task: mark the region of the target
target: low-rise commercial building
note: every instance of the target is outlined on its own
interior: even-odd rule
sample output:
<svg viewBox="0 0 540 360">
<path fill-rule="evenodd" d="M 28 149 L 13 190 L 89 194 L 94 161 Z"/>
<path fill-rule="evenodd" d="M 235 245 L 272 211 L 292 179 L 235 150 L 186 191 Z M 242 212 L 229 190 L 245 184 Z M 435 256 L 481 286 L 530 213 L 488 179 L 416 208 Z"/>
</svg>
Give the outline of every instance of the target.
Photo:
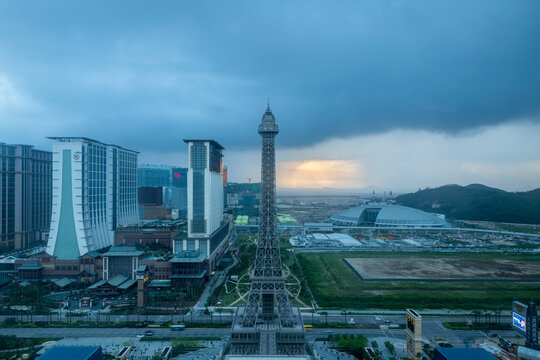
<svg viewBox="0 0 540 360">
<path fill-rule="evenodd" d="M 136 277 L 136 272 L 139 265 L 139 260 L 144 253 L 138 250 L 134 247 L 118 247 L 114 246 L 109 249 L 109 251 L 102 255 L 103 259 L 103 279 L 107 280 L 118 275 L 123 275 L 134 280 Z"/>
<path fill-rule="evenodd" d="M 105 279 L 99 281 L 88 287 L 88 288 L 94 295 L 101 296 L 117 296 L 126 292 L 130 289 L 136 286 L 137 280 L 135 279 L 131 279 L 126 276 L 122 275 L 118 275 L 110 279 L 105 280 Z"/>
<path fill-rule="evenodd" d="M 55 346 L 51 348 L 38 358 L 38 360 L 103 360 L 102 350 L 101 346 Z"/>
</svg>

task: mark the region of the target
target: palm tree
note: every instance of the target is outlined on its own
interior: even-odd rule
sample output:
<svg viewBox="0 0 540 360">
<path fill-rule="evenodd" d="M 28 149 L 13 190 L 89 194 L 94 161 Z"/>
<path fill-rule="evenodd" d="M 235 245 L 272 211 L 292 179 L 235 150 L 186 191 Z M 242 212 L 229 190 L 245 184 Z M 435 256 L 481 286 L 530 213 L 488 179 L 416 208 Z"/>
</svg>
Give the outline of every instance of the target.
<svg viewBox="0 0 540 360">
<path fill-rule="evenodd" d="M 219 315 L 220 323 L 222 322 L 222 315 L 221 317 L 223 309 L 221 307 L 217 307 L 219 308 L 216 308 L 216 312 L 217 311 Z"/>
<path fill-rule="evenodd" d="M 348 314 L 347 310 L 343 310 L 341 313 L 342 316 L 343 314 L 344 318 L 344 323 L 348 322 L 347 321 L 347 314 Z"/>
<path fill-rule="evenodd" d="M 328 320 L 327 322 L 328 318 L 327 320 L 328 316 L 328 312 L 324 311 L 325 312 L 321 312 L 320 314 L 325 316 L 325 325 L 328 325 Z"/>
<path fill-rule="evenodd" d="M 475 320 L 474 321 L 474 325 L 476 326 L 478 322 L 479 314 L 480 316 L 480 311 L 478 310 L 473 310 L 471 314 L 473 315 Z"/>
</svg>

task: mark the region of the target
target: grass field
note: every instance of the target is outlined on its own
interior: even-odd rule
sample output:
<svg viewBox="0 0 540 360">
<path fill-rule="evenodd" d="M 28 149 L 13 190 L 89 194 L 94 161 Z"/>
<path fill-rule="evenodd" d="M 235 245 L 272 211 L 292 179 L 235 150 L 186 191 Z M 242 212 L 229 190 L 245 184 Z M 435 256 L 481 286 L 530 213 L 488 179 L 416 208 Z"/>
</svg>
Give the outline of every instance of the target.
<svg viewBox="0 0 540 360">
<path fill-rule="evenodd" d="M 489 253 L 478 254 L 474 253 L 379 253 L 362 253 L 302 253 L 298 255 L 305 279 L 308 283 L 319 306 L 330 308 L 374 309 L 403 309 L 409 307 L 420 309 L 489 309 L 494 310 L 510 308 L 513 300 L 528 301 L 532 298 L 536 302 L 540 301 L 540 282 L 498 281 L 402 281 L 396 280 L 374 281 L 362 281 L 343 259 L 348 258 L 372 257 L 387 258 L 432 258 L 483 259 L 504 259 L 517 261 L 524 266 L 529 262 L 540 263 L 540 257 L 536 255 Z"/>
<path fill-rule="evenodd" d="M 299 267 L 295 260 L 294 254 L 291 250 L 291 246 L 287 237 L 280 236 L 280 248 L 282 263 L 291 271 L 286 280 L 287 284 L 287 288 L 293 295 L 290 299 L 291 303 L 300 306 L 310 306 L 312 298 L 307 290 L 307 285 L 302 278 Z M 243 277 L 250 269 L 255 259 L 255 252 L 256 248 L 255 237 L 244 234 L 240 234 L 236 244 L 240 249 L 240 263 L 230 271 L 230 275 L 238 275 L 240 282 L 238 288 L 241 294 L 247 294 L 250 287 L 250 281 L 249 277 Z M 235 289 L 236 285 L 229 282 L 227 285 L 229 292 L 228 294 L 224 285 L 217 289 L 209 299 L 209 304 L 215 305 L 219 300 L 222 306 L 229 306 L 232 304 L 235 306 L 242 306 L 246 303 L 243 299 L 236 302 L 239 298 L 237 291 Z M 299 301 L 293 297 L 297 294 Z"/>
</svg>

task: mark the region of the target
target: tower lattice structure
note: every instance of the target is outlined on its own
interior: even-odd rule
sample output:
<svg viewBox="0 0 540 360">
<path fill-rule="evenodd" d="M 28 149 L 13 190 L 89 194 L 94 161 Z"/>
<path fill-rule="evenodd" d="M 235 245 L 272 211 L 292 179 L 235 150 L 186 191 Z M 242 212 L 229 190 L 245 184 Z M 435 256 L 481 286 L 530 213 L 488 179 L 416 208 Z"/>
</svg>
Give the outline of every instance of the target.
<svg viewBox="0 0 540 360">
<path fill-rule="evenodd" d="M 310 355 L 311 351 L 306 342 L 303 324 L 299 309 L 291 306 L 286 287 L 286 274 L 282 267 L 279 239 L 277 229 L 276 202 L 275 138 L 279 131 L 273 114 L 268 105 L 257 132 L 262 136 L 261 191 L 259 226 L 259 238 L 256 251 L 256 256 L 251 276 L 252 283 L 245 307 L 238 308 L 234 319 L 231 340 L 225 352 L 231 354 L 254 355 Z"/>
<path fill-rule="evenodd" d="M 274 299 L 277 304 L 277 314 L 279 322 L 282 327 L 292 327 L 294 323 L 291 312 L 291 308 L 285 285 L 285 273 L 282 268 L 280 252 L 279 239 L 277 232 L 277 223 L 275 201 L 276 178 L 275 173 L 275 137 L 279 131 L 273 115 L 268 105 L 258 131 L 262 138 L 261 193 L 259 227 L 259 237 L 252 277 L 252 283 L 242 321 L 244 327 L 253 327 L 261 316 L 264 321 L 270 321 L 274 319 Z M 262 312 L 258 311 L 262 300 Z"/>
</svg>

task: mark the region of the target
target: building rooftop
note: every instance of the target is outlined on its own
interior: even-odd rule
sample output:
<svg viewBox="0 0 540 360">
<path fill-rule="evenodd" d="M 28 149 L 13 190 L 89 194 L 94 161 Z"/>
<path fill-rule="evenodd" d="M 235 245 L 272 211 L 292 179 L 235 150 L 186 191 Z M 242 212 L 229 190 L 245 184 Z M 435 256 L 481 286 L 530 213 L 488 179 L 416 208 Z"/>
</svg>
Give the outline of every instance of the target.
<svg viewBox="0 0 540 360">
<path fill-rule="evenodd" d="M 104 257 L 123 256 L 136 257 L 140 256 L 145 252 L 137 250 L 135 247 L 123 246 L 114 246 L 110 248 L 108 252 L 102 255 Z"/>
<path fill-rule="evenodd" d="M 199 252 L 201 251 L 195 250 L 197 251 L 185 251 L 179 252 L 176 256 L 172 258 L 169 262 L 174 263 L 198 263 L 204 261 L 206 257 L 206 254 Z"/>
<path fill-rule="evenodd" d="M 182 140 L 186 143 L 195 142 L 209 142 L 213 145 L 223 150 L 224 149 L 225 149 L 222 145 L 217 142 L 217 141 L 209 139 L 186 139 Z"/>
<path fill-rule="evenodd" d="M 118 289 L 124 290 L 128 289 L 134 285 L 134 284 L 138 281 L 134 279 L 130 279 L 124 282 L 119 285 L 118 284 Z"/>
<path fill-rule="evenodd" d="M 128 280 L 129 278 L 125 276 L 120 274 L 112 278 L 107 281 L 110 285 L 116 287 Z"/>
<path fill-rule="evenodd" d="M 97 258 L 102 256 L 102 254 L 94 250 L 92 250 L 82 256 L 87 256 L 87 255 L 92 257 Z"/>
<path fill-rule="evenodd" d="M 171 280 L 152 280 L 149 285 L 149 287 L 171 287 Z"/>
<path fill-rule="evenodd" d="M 135 285 L 136 281 L 137 280 L 131 279 L 123 275 L 118 275 L 108 280 L 101 280 L 88 287 L 89 290 L 92 290 L 104 285 L 107 284 L 113 287 L 124 290 L 130 288 L 134 283 Z"/>
<path fill-rule="evenodd" d="M 90 143 L 96 143 L 108 146 L 112 146 L 128 151 L 136 153 L 139 153 L 136 151 L 124 148 L 118 145 L 112 144 L 108 144 L 92 139 L 84 137 L 47 137 L 48 139 L 55 140 L 61 142 L 73 142 L 78 141 Z"/>
<path fill-rule="evenodd" d="M 169 276 L 169 278 L 174 279 L 202 279 L 207 274 L 207 270 L 205 270 L 200 273 L 201 274 L 174 274 Z"/>
<path fill-rule="evenodd" d="M 309 355 L 252 355 L 226 355 L 224 360 L 286 360 L 310 360 L 314 358 Z"/>
<path fill-rule="evenodd" d="M 17 269 L 34 270 L 38 270 L 43 268 L 43 266 L 37 263 L 24 263 Z"/>
<path fill-rule="evenodd" d="M 103 285 L 108 282 L 105 280 L 99 280 L 99 281 L 95 283 L 88 287 L 88 289 L 94 289 Z"/>
<path fill-rule="evenodd" d="M 98 359 L 102 359 L 102 351 L 101 346 L 55 346 L 51 348 L 38 358 L 38 360 L 79 360 Z M 98 354 L 96 358 L 96 353 Z"/>
<path fill-rule="evenodd" d="M 307 222 L 303 224 L 305 225 L 303 226 L 309 226 L 326 227 L 331 227 L 334 225 L 331 223 L 325 223 Z"/>
<path fill-rule="evenodd" d="M 71 284 L 77 281 L 73 279 L 63 278 L 58 280 L 52 281 L 52 283 L 61 288 L 62 288 Z"/>
<path fill-rule="evenodd" d="M 416 209 L 404 206 L 379 203 L 375 203 L 356 207 L 342 211 L 332 216 L 330 219 L 333 223 L 338 225 L 361 226 L 368 223 L 376 227 L 429 227 L 450 228 L 451 226 L 444 220 L 435 214 L 429 213 Z"/>
</svg>

